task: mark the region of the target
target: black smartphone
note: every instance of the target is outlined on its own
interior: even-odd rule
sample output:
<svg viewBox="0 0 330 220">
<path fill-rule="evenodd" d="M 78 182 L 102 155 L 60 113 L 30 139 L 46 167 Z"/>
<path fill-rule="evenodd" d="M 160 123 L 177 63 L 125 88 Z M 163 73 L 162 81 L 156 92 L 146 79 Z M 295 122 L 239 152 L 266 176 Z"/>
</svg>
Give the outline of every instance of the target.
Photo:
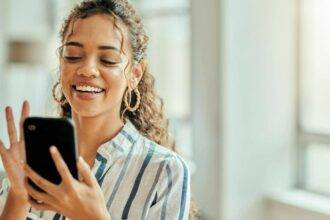
<svg viewBox="0 0 330 220">
<path fill-rule="evenodd" d="M 73 123 L 69 119 L 61 118 L 51 118 L 29 117 L 24 121 L 23 128 L 24 129 L 25 145 L 26 161 L 29 166 L 40 175 L 51 182 L 56 184 L 60 184 L 61 178 L 57 170 L 54 162 L 51 156 L 49 149 L 52 145 L 56 146 L 74 178 L 78 179 L 78 173 L 76 165 L 77 157 L 77 149 L 75 139 L 75 132 Z M 38 187 L 30 180 L 27 180 L 36 190 L 43 191 Z"/>
</svg>

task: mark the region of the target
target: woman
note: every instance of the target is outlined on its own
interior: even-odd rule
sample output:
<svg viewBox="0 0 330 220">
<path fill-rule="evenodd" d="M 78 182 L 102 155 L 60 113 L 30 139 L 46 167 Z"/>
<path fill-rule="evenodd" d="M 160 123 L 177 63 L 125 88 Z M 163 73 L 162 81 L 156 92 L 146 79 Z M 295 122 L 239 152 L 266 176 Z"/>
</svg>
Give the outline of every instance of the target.
<svg viewBox="0 0 330 220">
<path fill-rule="evenodd" d="M 162 100 L 154 92 L 154 80 L 149 72 L 145 59 L 148 38 L 145 34 L 141 20 L 131 5 L 125 0 L 105 0 L 93 1 L 89 0 L 77 5 L 64 23 L 61 33 L 62 46 L 60 48 L 60 78 L 53 90 L 53 96 L 60 105 L 62 117 L 72 117 L 76 126 L 78 147 L 80 156 L 77 163 L 80 177 L 79 181 L 72 177 L 56 148 L 51 146 L 50 151 L 62 179 L 60 186 L 53 184 L 42 178 L 24 163 L 24 142 L 21 128 L 19 138 L 16 132 L 11 108 L 7 106 L 6 111 L 10 148 L 7 150 L 0 141 L 0 151 L 10 184 L 4 183 L 1 195 L 2 219 L 66 219 L 187 219 L 190 203 L 190 175 L 186 164 L 182 158 L 174 152 L 174 145 L 170 140 L 168 133 L 168 123 L 164 116 Z M 28 177 L 46 192 L 38 192 L 27 184 L 26 177 Z M 22 108 L 21 123 L 28 116 L 29 106 L 25 101 Z"/>
</svg>

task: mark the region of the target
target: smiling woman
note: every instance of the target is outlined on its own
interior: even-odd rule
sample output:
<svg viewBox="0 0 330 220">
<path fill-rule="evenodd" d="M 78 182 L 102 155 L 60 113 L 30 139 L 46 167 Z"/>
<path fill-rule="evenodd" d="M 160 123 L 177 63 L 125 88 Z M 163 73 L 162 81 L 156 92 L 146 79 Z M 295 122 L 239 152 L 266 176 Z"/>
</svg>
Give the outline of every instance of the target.
<svg viewBox="0 0 330 220">
<path fill-rule="evenodd" d="M 143 63 L 141 62 L 134 65 L 130 65 L 130 58 L 129 43 L 121 34 L 118 30 L 118 28 L 124 29 L 124 23 L 117 28 L 114 24 L 114 17 L 104 14 L 98 13 L 92 16 L 89 16 L 83 19 L 74 20 L 68 24 L 67 29 L 69 31 L 62 36 L 64 45 L 61 49 L 61 59 L 60 63 L 61 67 L 61 84 L 63 88 L 64 96 L 72 108 L 73 112 L 79 112 L 80 115 L 89 116 L 94 116 L 105 111 L 112 112 L 114 115 L 119 113 L 124 92 L 127 87 L 131 88 L 136 87 L 143 74 Z M 95 93 L 93 89 L 101 89 L 103 92 Z M 121 119 L 113 115 L 112 118 Z M 127 79 L 132 80 L 127 83 Z M 128 56 L 123 55 L 128 53 Z"/>
<path fill-rule="evenodd" d="M 70 174 L 66 165 L 55 147 L 51 147 L 51 154 L 62 178 L 61 185 L 55 185 L 40 176 L 26 165 L 23 170 L 21 163 L 24 147 L 24 139 L 17 137 L 11 108 L 6 108 L 9 138 L 11 145 L 7 151 L 0 140 L 0 151 L 10 184 L 4 184 L 0 195 L 1 219 L 65 219 L 65 217 L 72 219 L 186 219 L 193 219 L 194 210 L 190 208 L 190 172 L 183 158 L 175 152 L 175 146 L 168 132 L 168 121 L 164 115 L 162 99 L 156 93 L 154 87 L 154 79 L 148 69 L 146 54 L 148 38 L 145 33 L 141 19 L 127 0 L 88 0 L 74 7 L 61 30 L 62 45 L 59 50 L 60 68 L 60 78 L 53 90 L 54 99 L 59 103 L 61 116 L 73 118 L 76 126 L 77 140 L 80 157 L 77 164 L 81 180 L 75 180 Z M 45 192 L 38 192 L 23 181 L 26 175 Z M 21 122 L 29 115 L 29 105 L 25 101 L 22 111 Z"/>
</svg>

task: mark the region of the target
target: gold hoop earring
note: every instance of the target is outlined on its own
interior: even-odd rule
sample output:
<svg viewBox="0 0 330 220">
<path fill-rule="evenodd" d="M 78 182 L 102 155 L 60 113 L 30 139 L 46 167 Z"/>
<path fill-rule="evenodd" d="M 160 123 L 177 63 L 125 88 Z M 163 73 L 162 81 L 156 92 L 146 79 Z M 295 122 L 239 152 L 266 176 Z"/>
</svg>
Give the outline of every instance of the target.
<svg viewBox="0 0 330 220">
<path fill-rule="evenodd" d="M 58 81 L 59 82 L 55 82 L 57 83 L 53 86 L 52 93 L 53 98 L 58 104 L 63 105 L 67 103 L 67 100 L 66 99 L 62 100 L 56 97 L 56 90 L 59 85 L 60 87 L 60 82 Z"/>
<path fill-rule="evenodd" d="M 136 111 L 139 108 L 141 100 L 141 95 L 138 89 L 136 88 L 133 90 L 136 95 L 137 99 L 136 100 L 135 106 L 131 107 L 130 104 L 131 106 L 132 93 L 127 90 L 124 98 L 124 102 L 127 110 L 131 111 L 132 112 Z"/>
</svg>

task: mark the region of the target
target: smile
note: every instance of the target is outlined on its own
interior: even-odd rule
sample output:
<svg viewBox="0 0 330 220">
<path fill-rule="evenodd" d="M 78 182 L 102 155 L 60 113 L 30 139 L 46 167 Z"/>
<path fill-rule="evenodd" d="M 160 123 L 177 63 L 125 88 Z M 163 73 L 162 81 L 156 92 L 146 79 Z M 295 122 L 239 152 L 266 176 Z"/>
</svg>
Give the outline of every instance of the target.
<svg viewBox="0 0 330 220">
<path fill-rule="evenodd" d="M 81 100 L 90 101 L 96 99 L 100 97 L 104 94 L 106 90 L 98 86 L 89 84 L 90 85 L 83 84 L 80 84 L 76 85 L 72 85 L 71 87 L 73 95 L 73 97 L 77 98 Z"/>
<path fill-rule="evenodd" d="M 84 93 L 90 93 L 97 94 L 101 93 L 105 91 L 105 89 L 97 87 L 86 85 L 74 85 L 71 87 L 75 90 L 73 91 Z"/>
</svg>

